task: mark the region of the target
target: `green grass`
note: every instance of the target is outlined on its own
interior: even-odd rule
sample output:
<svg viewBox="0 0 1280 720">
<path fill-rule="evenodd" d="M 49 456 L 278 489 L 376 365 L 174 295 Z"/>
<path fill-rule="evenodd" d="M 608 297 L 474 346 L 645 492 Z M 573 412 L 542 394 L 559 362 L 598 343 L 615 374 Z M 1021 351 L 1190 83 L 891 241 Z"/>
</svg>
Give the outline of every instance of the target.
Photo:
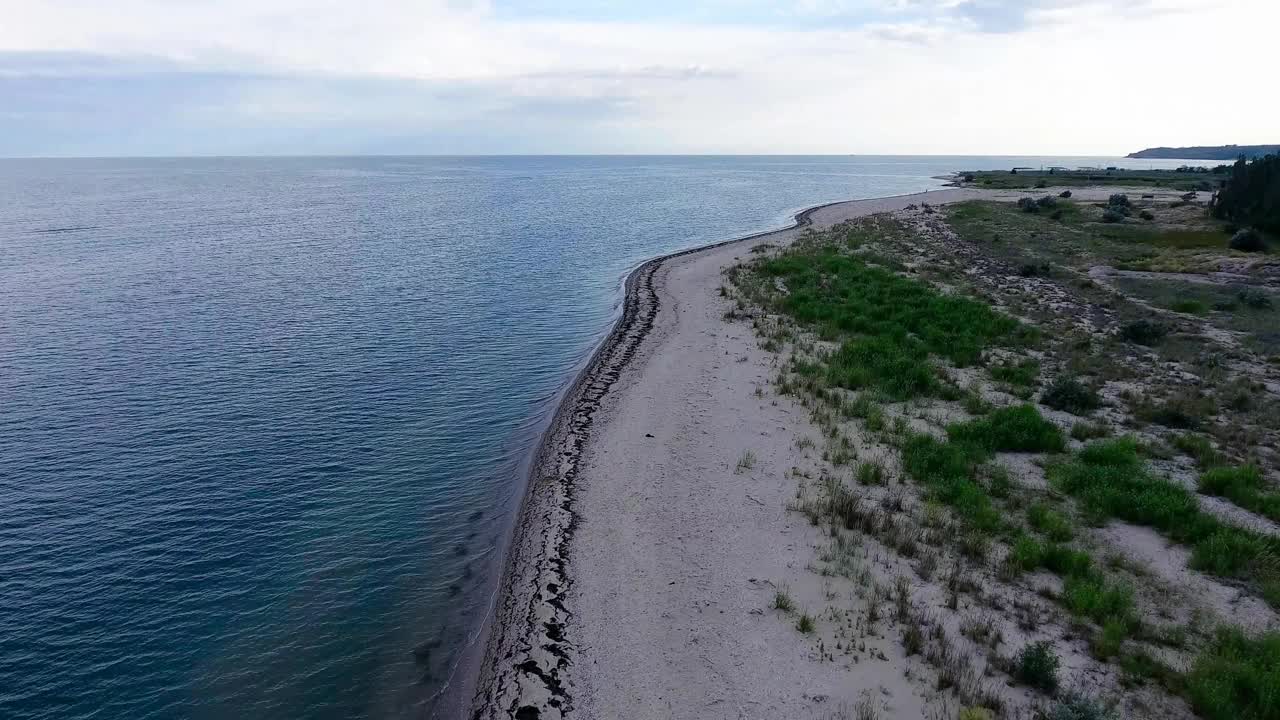
<svg viewBox="0 0 1280 720">
<path fill-rule="evenodd" d="M 1201 511 L 1194 495 L 1182 487 L 1151 474 L 1140 457 L 1137 443 L 1129 437 L 1091 443 L 1072 459 L 1050 466 L 1048 476 L 1054 487 L 1076 498 L 1087 515 L 1099 521 L 1112 518 L 1153 528 L 1192 549 L 1191 567 L 1219 576 L 1250 580 L 1260 584 L 1264 596 L 1273 603 L 1279 600 L 1276 572 L 1270 560 L 1280 551 L 1280 541 L 1221 521 Z"/>
<path fill-rule="evenodd" d="M 1180 190 L 1194 190 L 1207 178 L 1202 174 L 1178 173 L 1172 170 L 1132 170 L 1060 171 L 1052 173 L 1036 169 L 1013 174 L 1008 171 L 977 171 L 969 173 L 974 176 L 973 186 L 1000 189 L 1034 188 L 1041 181 L 1056 187 L 1073 187 L 1106 185 L 1125 186 L 1152 186 Z"/>
<path fill-rule="evenodd" d="M 1051 540 L 1057 542 L 1065 542 L 1072 539 L 1074 532 L 1071 522 L 1067 517 L 1042 503 L 1035 503 L 1028 508 L 1027 513 L 1028 521 L 1032 528 L 1041 533 Z"/>
<path fill-rule="evenodd" d="M 1162 307 L 1177 310 L 1179 305 L 1193 303 L 1207 307 L 1206 317 L 1212 325 L 1249 335 L 1250 343 L 1264 353 L 1280 353 L 1280 295 L 1257 290 L 1241 284 L 1217 284 L 1158 279 L 1118 278 L 1116 282 L 1118 288 L 1128 294 L 1145 300 Z M 1258 293 L 1264 293 L 1258 297 L 1275 298 L 1270 307 L 1243 301 L 1252 298 Z"/>
<path fill-rule="evenodd" d="M 982 418 L 967 422 L 949 425 L 947 432 L 953 442 L 975 446 L 988 453 L 1004 451 L 1011 452 L 1061 452 L 1066 446 L 1061 430 L 1051 422 L 1043 418 L 1034 405 L 1026 404 L 996 409 Z"/>
<path fill-rule="evenodd" d="M 1171 230 L 1154 228 L 1146 226 L 1124 224 L 1100 226 L 1096 231 L 1100 237 L 1115 241 L 1147 245 L 1159 248 L 1167 248 L 1187 250 L 1206 249 L 1225 250 L 1229 237 L 1218 228 L 1191 230 Z"/>
<path fill-rule="evenodd" d="M 976 480 L 976 469 L 986 457 L 986 453 L 977 448 L 939 440 L 927 434 L 916 434 L 906 438 L 901 447 L 903 468 L 908 475 L 926 486 L 932 499 L 951 507 L 966 525 L 987 532 L 994 532 L 1004 526 L 1003 520 L 992 504 L 985 489 Z"/>
<path fill-rule="evenodd" d="M 796 624 L 796 629 L 803 634 L 810 634 L 814 632 L 816 628 L 814 619 L 809 613 L 805 612 L 798 617 Z"/>
<path fill-rule="evenodd" d="M 1106 437 L 1110 435 L 1111 431 L 1110 427 L 1103 423 L 1081 422 L 1075 422 L 1071 428 L 1070 435 L 1073 439 L 1084 441 Z"/>
<path fill-rule="evenodd" d="M 1197 714 L 1208 720 L 1277 720 L 1280 716 L 1280 633 L 1268 632 L 1254 638 L 1248 638 L 1237 628 L 1219 630 L 1209 647 L 1198 656 L 1185 678 L 1188 698 Z"/>
<path fill-rule="evenodd" d="M 770 309 L 785 313 L 816 332 L 821 339 L 841 342 L 839 348 L 823 360 L 821 371 L 830 385 L 852 389 L 874 389 L 897 401 L 940 391 L 940 380 L 930 361 L 935 355 L 961 367 L 977 363 L 983 350 L 993 345 L 1020 346 L 1033 341 L 1036 332 L 983 303 L 966 298 L 944 295 L 925 283 L 898 275 L 850 254 L 844 245 L 826 240 L 798 243 L 775 258 L 756 262 L 748 267 L 758 280 L 751 285 L 757 298 Z M 775 282 L 781 280 L 787 292 L 779 292 Z"/>
<path fill-rule="evenodd" d="M 1210 306 L 1203 301 L 1192 299 L 1176 300 L 1169 305 L 1170 309 L 1176 312 L 1198 315 L 1203 315 L 1209 312 Z"/>
<path fill-rule="evenodd" d="M 1212 468 L 1222 463 L 1222 457 L 1214 448 L 1212 442 L 1205 436 L 1192 433 L 1184 433 L 1173 438 L 1172 442 L 1173 446 L 1195 460 L 1201 468 Z"/>
<path fill-rule="evenodd" d="M 1217 467 L 1211 468 L 1202 473 L 1198 481 L 1198 489 L 1202 494 L 1224 497 L 1238 506 L 1280 522 L 1280 493 L 1266 490 L 1261 470 L 1252 464 L 1239 467 Z"/>
</svg>

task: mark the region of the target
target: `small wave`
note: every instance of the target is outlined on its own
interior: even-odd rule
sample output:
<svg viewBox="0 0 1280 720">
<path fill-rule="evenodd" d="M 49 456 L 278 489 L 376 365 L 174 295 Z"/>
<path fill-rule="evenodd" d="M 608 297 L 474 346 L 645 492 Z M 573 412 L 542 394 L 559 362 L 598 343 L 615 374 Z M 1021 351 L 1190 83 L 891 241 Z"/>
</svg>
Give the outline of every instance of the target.
<svg viewBox="0 0 1280 720">
<path fill-rule="evenodd" d="M 43 229 L 33 231 L 33 234 L 45 234 L 66 233 L 83 231 L 100 229 L 100 226 L 76 226 L 72 227 L 64 227 Z"/>
</svg>

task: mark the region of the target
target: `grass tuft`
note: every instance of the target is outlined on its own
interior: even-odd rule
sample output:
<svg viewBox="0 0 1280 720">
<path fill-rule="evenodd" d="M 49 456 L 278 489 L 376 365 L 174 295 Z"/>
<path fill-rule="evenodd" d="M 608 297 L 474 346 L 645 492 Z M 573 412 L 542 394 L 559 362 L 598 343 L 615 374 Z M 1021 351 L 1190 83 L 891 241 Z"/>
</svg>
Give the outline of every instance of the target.
<svg viewBox="0 0 1280 720">
<path fill-rule="evenodd" d="M 1065 447 L 1065 441 L 1059 428 L 1044 418 L 1032 404 L 997 409 L 981 419 L 948 426 L 948 434 L 953 441 L 978 447 L 987 452 L 1061 452 Z"/>
<path fill-rule="evenodd" d="M 1262 585 L 1263 593 L 1274 602 L 1277 598 L 1274 589 L 1280 576 L 1273 559 L 1280 555 L 1280 540 L 1225 523 L 1201 510 L 1193 494 L 1182 487 L 1150 474 L 1140 457 L 1138 444 L 1130 437 L 1090 443 L 1073 459 L 1050 466 L 1049 481 L 1060 490 L 1077 498 L 1086 514 L 1099 521 L 1112 518 L 1150 527 L 1192 548 L 1191 567 L 1220 576 L 1255 580 Z"/>
<path fill-rule="evenodd" d="M 1196 659 L 1186 677 L 1187 694 L 1196 713 L 1208 720 L 1271 720 L 1280 716 L 1280 633 L 1268 632 L 1254 638 L 1248 638 L 1240 630 L 1232 628 L 1219 630 L 1208 648 Z"/>
<path fill-rule="evenodd" d="M 1280 522 L 1280 493 L 1265 490 L 1263 477 L 1260 469 L 1252 464 L 1239 467 L 1215 467 L 1203 472 L 1198 481 L 1199 492 L 1210 495 L 1224 497 L 1238 506 Z"/>
</svg>

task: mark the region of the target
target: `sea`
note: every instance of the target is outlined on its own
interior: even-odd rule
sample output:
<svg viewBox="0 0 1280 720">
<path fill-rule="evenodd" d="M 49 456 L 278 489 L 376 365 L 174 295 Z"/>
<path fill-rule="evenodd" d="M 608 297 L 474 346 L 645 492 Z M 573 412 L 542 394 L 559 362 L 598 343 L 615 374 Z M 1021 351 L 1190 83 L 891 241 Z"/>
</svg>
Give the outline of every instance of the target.
<svg viewBox="0 0 1280 720">
<path fill-rule="evenodd" d="M 796 212 L 818 203 L 936 190 L 953 170 L 1051 166 L 1177 167 L 1180 161 L 1045 157 L 709 157 L 572 156 L 63 159 L 0 159 L 0 717 L 12 719 L 347 718 L 456 717 L 493 602 L 514 515 L 525 492 L 530 457 L 564 389 L 618 317 L 626 272 L 653 256 L 787 225 Z"/>
</svg>

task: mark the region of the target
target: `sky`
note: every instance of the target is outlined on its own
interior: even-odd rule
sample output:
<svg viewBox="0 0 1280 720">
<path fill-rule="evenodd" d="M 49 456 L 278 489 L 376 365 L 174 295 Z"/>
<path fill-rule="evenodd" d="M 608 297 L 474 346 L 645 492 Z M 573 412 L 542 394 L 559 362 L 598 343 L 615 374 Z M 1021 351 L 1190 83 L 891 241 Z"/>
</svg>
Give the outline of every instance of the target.
<svg viewBox="0 0 1280 720">
<path fill-rule="evenodd" d="M 622 3 L 599 0 L 0 0 L 0 156 L 130 156 L 169 155 L 687 153 L 1120 155 L 1149 146 L 1280 143 L 1280 93 L 1274 92 L 1280 1 L 1268 0 L 644 0 Z"/>
</svg>

